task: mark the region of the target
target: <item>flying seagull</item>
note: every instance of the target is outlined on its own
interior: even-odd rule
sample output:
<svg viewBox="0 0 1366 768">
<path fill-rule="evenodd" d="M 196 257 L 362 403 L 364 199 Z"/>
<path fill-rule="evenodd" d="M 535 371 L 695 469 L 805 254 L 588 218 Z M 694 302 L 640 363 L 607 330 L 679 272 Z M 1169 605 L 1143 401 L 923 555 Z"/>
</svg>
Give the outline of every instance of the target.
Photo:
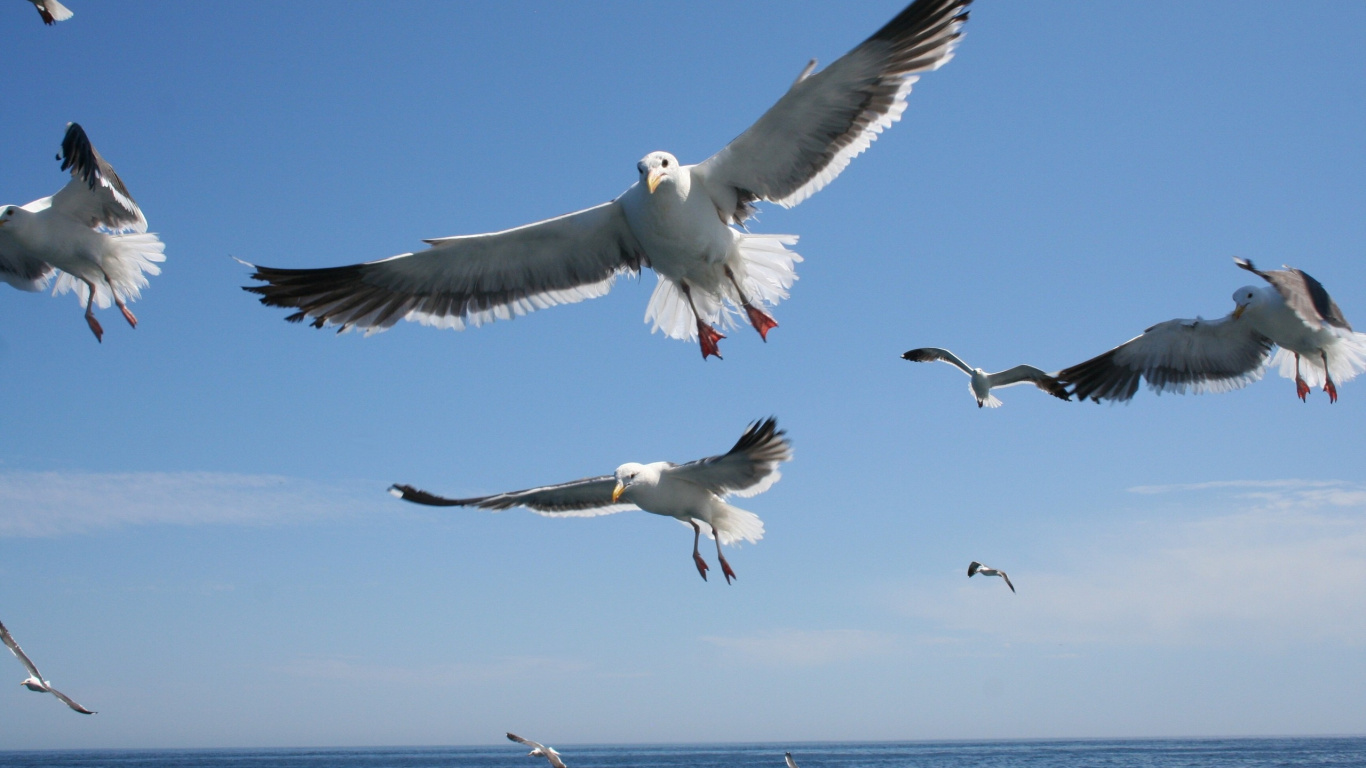
<svg viewBox="0 0 1366 768">
<path fill-rule="evenodd" d="M 475 498 L 451 499 L 440 497 L 407 485 L 393 485 L 388 491 L 403 500 L 434 506 L 472 506 L 495 510 L 522 507 L 546 516 L 587 517 L 637 509 L 677 519 L 695 530 L 693 559 L 700 574 L 706 581 L 708 566 L 697 550 L 702 523 L 707 524 L 709 537 L 716 540 L 718 558 L 728 584 L 736 576 L 720 549 L 741 539 L 756 543 L 764 535 L 763 523 L 757 515 L 725 503 L 724 498 L 731 494 L 746 498 L 764 492 L 781 477 L 777 464 L 791 459 L 791 448 L 784 431 L 778 430 L 774 418 L 751 424 L 728 453 L 683 464 L 665 462 L 621 464 L 614 473 L 560 484 Z"/>
<path fill-rule="evenodd" d="M 75 14 L 56 0 L 27 0 L 34 5 L 46 25 L 51 25 L 58 21 L 63 21 L 72 17 Z"/>
<path fill-rule="evenodd" d="M 509 732 L 505 734 L 509 740 L 528 746 L 532 748 L 528 755 L 532 757 L 545 757 L 553 768 L 566 768 L 558 752 L 552 748 L 531 740 L 523 738 L 515 734 Z"/>
<path fill-rule="evenodd" d="M 1366 334 L 1354 332 L 1338 307 L 1318 281 L 1301 270 L 1289 269 L 1266 272 L 1256 269 L 1250 260 L 1235 258 L 1236 265 L 1263 278 L 1269 285 L 1240 287 L 1234 294 L 1235 310 L 1217 321 L 1176 319 L 1150 327 L 1143 334 L 1099 356 L 1059 372 L 1056 377 L 1079 399 L 1126 401 L 1133 397 L 1142 378 L 1155 392 L 1222 392 L 1245 386 L 1262 378 L 1273 346 L 1280 347 L 1270 365 L 1279 365 L 1282 376 L 1295 380 L 1297 395 L 1304 401 L 1312 386 L 1321 385 L 1333 403 L 1337 398 L 1336 382 L 1346 382 L 1366 369 Z"/>
<path fill-rule="evenodd" d="M 61 147 L 61 170 L 71 169 L 71 181 L 55 194 L 20 206 L 0 206 L 0 279 L 23 291 L 40 291 L 55 277 L 54 295 L 74 290 L 85 307 L 85 318 L 97 341 L 102 340 L 103 329 L 92 311 L 95 304 L 105 309 L 113 300 L 130 326 L 136 328 L 137 320 L 125 303 L 140 297 L 140 289 L 148 284 L 145 274 L 159 275 L 158 263 L 164 261 L 164 245 L 155 234 L 147 233 L 147 221 L 113 168 L 98 153 L 79 124 L 69 122 Z"/>
<path fill-rule="evenodd" d="M 980 574 L 986 576 L 998 576 L 1002 578 L 1013 593 L 1016 592 L 1006 573 L 1002 571 L 986 566 L 976 561 L 972 561 L 968 568 L 968 577 L 970 578 L 976 574 Z"/>
<path fill-rule="evenodd" d="M 60 700 L 73 710 L 79 713 L 88 715 L 96 713 L 84 707 L 53 687 L 50 682 L 44 679 L 37 668 L 17 643 L 4 625 L 0 622 L 0 639 L 20 661 L 28 671 L 30 676 L 20 683 L 32 691 L 50 693 Z"/>
<path fill-rule="evenodd" d="M 684 165 L 670 152 L 654 151 L 637 162 L 638 181 L 615 200 L 588 209 L 496 233 L 430 239 L 426 250 L 361 264 L 319 269 L 255 267 L 251 277 L 266 284 L 246 287 L 266 305 L 297 309 L 285 320 L 376 332 L 407 318 L 428 325 L 458 329 L 606 294 L 617 276 L 650 267 L 659 278 L 644 320 L 674 339 L 699 340 L 703 359 L 719 355 L 718 341 L 725 337 L 713 326 L 732 327 L 740 309 L 763 339 L 777 323 L 763 308 L 788 297 L 800 256 L 786 247 L 796 244 L 797 236 L 754 234 L 743 228 L 761 200 L 792 208 L 825 186 L 901 116 L 917 74 L 939 68 L 951 58 L 971 0 L 916 0 L 876 33 L 821 72 L 810 62 L 785 94 L 760 119 L 718 153 L 697 165 Z"/>
<path fill-rule="evenodd" d="M 990 374 L 979 368 L 972 368 L 947 349 L 930 347 L 910 350 L 901 355 L 903 359 L 915 362 L 941 361 L 952 364 L 970 376 L 970 389 L 979 407 L 997 408 L 1003 403 L 991 393 L 992 389 L 1027 383 L 1031 383 L 1047 393 L 1065 400 L 1069 399 L 1066 389 L 1052 376 L 1033 366 L 1021 365 L 999 372 Z"/>
<path fill-rule="evenodd" d="M 799 768 L 792 757 L 790 752 L 785 752 L 785 761 L 788 768 Z"/>
</svg>

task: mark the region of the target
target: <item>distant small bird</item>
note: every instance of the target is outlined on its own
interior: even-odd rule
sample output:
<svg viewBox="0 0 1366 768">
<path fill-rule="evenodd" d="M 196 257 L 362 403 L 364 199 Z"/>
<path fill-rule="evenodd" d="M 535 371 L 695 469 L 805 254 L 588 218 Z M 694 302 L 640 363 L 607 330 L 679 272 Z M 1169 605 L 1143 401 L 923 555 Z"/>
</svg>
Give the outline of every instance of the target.
<svg viewBox="0 0 1366 768">
<path fill-rule="evenodd" d="M 75 14 L 56 0 L 27 0 L 34 5 L 46 25 L 51 25 L 58 21 L 63 21 L 72 17 Z"/>
<path fill-rule="evenodd" d="M 508 731 L 506 735 L 509 740 L 528 746 L 532 748 L 528 755 L 532 757 L 545 757 L 553 768 L 566 768 L 566 764 L 562 761 L 558 752 L 552 748 L 530 740 L 521 737 Z"/>
<path fill-rule="evenodd" d="M 906 360 L 916 362 L 942 361 L 954 365 L 970 376 L 970 389 L 980 407 L 997 408 L 1003 403 L 991 393 L 992 389 L 1012 386 L 1018 384 L 1031 383 L 1047 393 L 1064 400 L 1070 399 L 1067 392 L 1057 379 L 1038 368 L 1027 365 L 1020 365 L 995 373 L 986 373 L 982 368 L 972 368 L 950 351 L 942 348 L 919 348 L 905 352 L 901 357 Z"/>
<path fill-rule="evenodd" d="M 1264 376 L 1273 345 L 1281 347 L 1269 364 L 1280 367 L 1281 376 L 1295 380 L 1297 396 L 1303 401 L 1313 386 L 1321 384 L 1333 403 L 1337 398 L 1336 382 L 1346 382 L 1366 369 L 1366 334 L 1354 332 L 1334 301 L 1319 282 L 1298 268 L 1266 272 L 1256 269 L 1251 261 L 1234 258 L 1237 265 L 1262 277 L 1270 285 L 1241 287 L 1234 293 L 1235 309 L 1221 320 L 1175 319 L 1152 326 L 1141 335 L 1101 355 L 1059 372 L 1056 377 L 1079 399 L 1126 401 L 1134 396 L 1142 378 L 1155 392 L 1222 392 L 1246 386 Z"/>
<path fill-rule="evenodd" d="M 790 751 L 785 754 L 785 761 L 788 768 L 799 768 L 795 762 L 792 757 Z"/>
<path fill-rule="evenodd" d="M 407 485 L 392 485 L 388 492 L 403 500 L 434 506 L 473 506 L 495 510 L 522 507 L 546 516 L 593 516 L 637 509 L 677 519 L 695 530 L 693 559 L 700 574 L 706 581 L 708 566 L 699 553 L 700 521 L 710 526 L 710 536 L 716 540 L 718 558 L 728 583 L 736 576 L 719 548 L 742 539 L 756 543 L 764 534 L 763 523 L 756 514 L 727 504 L 723 498 L 731 494 L 748 497 L 765 491 L 782 476 L 776 466 L 791 458 L 791 447 L 773 417 L 750 425 L 728 453 L 682 464 L 666 462 L 621 464 L 614 473 L 559 484 L 475 498 L 451 499 L 440 497 Z"/>
<path fill-rule="evenodd" d="M 37 668 L 16 642 L 6 627 L 0 622 L 0 638 L 3 642 L 28 670 L 30 676 L 19 684 L 35 692 L 51 693 L 73 710 L 79 713 L 88 715 L 96 713 L 84 707 L 53 687 L 50 682 L 44 679 Z"/>
<path fill-rule="evenodd" d="M 979 573 L 985 576 L 998 576 L 1002 578 L 1013 593 L 1016 593 L 1013 585 L 1005 572 L 983 565 L 976 561 L 972 561 L 968 568 L 968 574 L 969 578 Z"/>
<path fill-rule="evenodd" d="M 79 124 L 69 123 L 62 143 L 61 170 L 71 169 L 71 181 L 55 194 L 20 206 L 0 205 L 0 279 L 23 291 L 42 291 L 56 275 L 55 294 L 74 290 L 85 306 L 85 319 L 99 342 L 104 332 L 93 312 L 95 303 L 103 308 L 114 302 L 134 329 L 138 320 L 124 303 L 137 299 L 148 282 L 144 274 L 159 275 L 157 263 L 165 260 L 163 243 L 154 234 L 146 233 L 147 221 L 113 168 L 98 153 Z"/>
</svg>

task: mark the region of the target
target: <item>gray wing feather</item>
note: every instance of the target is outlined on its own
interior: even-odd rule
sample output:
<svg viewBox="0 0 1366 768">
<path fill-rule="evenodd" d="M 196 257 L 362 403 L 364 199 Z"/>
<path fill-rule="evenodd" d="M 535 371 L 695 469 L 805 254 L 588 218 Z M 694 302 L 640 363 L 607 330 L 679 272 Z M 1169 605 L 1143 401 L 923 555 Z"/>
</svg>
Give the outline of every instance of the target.
<svg viewBox="0 0 1366 768">
<path fill-rule="evenodd" d="M 74 217 L 92 228 L 103 227 L 113 230 L 147 231 L 147 222 L 133 198 L 110 164 L 98 153 L 79 124 L 69 123 L 62 145 L 61 170 L 71 170 L 72 180 L 52 197 L 52 206 Z"/>
<path fill-rule="evenodd" d="M 49 685 L 47 690 L 70 708 L 78 713 L 90 715 L 97 712 L 90 710 L 79 704 L 64 694 Z"/>
<path fill-rule="evenodd" d="M 1069 396 L 1065 388 L 1055 377 L 1036 367 L 1028 365 L 1019 365 L 1006 370 L 988 375 L 989 383 L 992 388 L 1007 387 L 1025 383 L 1032 383 L 1043 391 L 1061 399 L 1068 400 Z"/>
<path fill-rule="evenodd" d="M 766 490 L 782 476 L 777 469 L 778 463 L 790 460 L 792 456 L 791 446 L 783 431 L 777 429 L 775 418 L 769 418 L 750 425 L 731 450 L 724 454 L 666 468 L 664 472 L 674 477 L 686 480 L 720 495 L 732 493 L 741 496 L 753 496 Z"/>
<path fill-rule="evenodd" d="M 386 329 L 405 318 L 440 327 L 464 328 L 558 304 L 571 303 L 605 294 L 619 274 L 639 271 L 644 260 L 641 247 L 631 231 L 616 201 L 577 212 L 501 232 L 427 240 L 429 249 L 362 264 L 320 269 L 287 269 L 256 267 L 251 277 L 266 284 L 244 288 L 261 296 L 261 304 L 298 309 L 285 319 L 295 323 L 310 317 L 312 326 L 339 325 L 342 332 L 358 327 L 371 332 Z"/>
<path fill-rule="evenodd" d="M 1235 258 L 1237 265 L 1260 276 L 1274 287 L 1286 303 L 1310 328 L 1318 330 L 1325 324 L 1351 332 L 1352 328 L 1339 308 L 1322 285 L 1314 278 L 1301 270 L 1290 268 L 1283 270 L 1264 271 L 1256 269 L 1250 260 Z"/>
<path fill-rule="evenodd" d="M 871 37 L 818 73 L 808 74 L 810 67 L 757 122 L 715 155 L 694 168 L 713 191 L 720 184 L 735 190 L 735 218 L 738 224 L 753 211 L 749 203 L 760 198 L 791 208 L 830 182 L 885 129 L 899 119 L 917 73 L 935 69 L 950 60 L 971 0 L 917 0 Z"/>
<path fill-rule="evenodd" d="M 24 652 L 14 639 L 6 627 L 0 622 L 0 638 L 3 642 L 20 661 L 32 676 L 39 680 L 43 680 L 42 675 L 34 664 Z"/>
<path fill-rule="evenodd" d="M 44 289 L 54 272 L 54 268 L 46 262 L 28 255 L 16 244 L 10 241 L 4 230 L 0 228 L 0 279 L 21 290 L 33 292 Z"/>
<path fill-rule="evenodd" d="M 1095 358 L 1060 371 L 1055 377 L 1079 399 L 1127 401 L 1136 393 L 1142 378 L 1153 391 L 1184 393 L 1221 392 L 1243 387 L 1261 378 L 1272 344 L 1270 340 L 1230 315 L 1214 321 L 1176 319 L 1153 326 L 1143 334 Z"/>
<path fill-rule="evenodd" d="M 918 348 L 903 353 L 902 358 L 909 361 L 918 362 L 924 362 L 943 361 L 955 366 L 968 375 L 972 375 L 973 369 L 949 350 L 941 348 Z"/>
<path fill-rule="evenodd" d="M 516 507 L 523 507 L 541 514 L 560 516 L 594 516 L 636 509 L 635 505 L 624 503 L 613 503 L 611 497 L 617 480 L 611 475 L 604 475 L 565 483 L 479 497 L 453 499 L 439 496 L 405 485 L 396 484 L 389 489 L 391 494 L 408 501 L 431 506 L 469 506 L 495 510 L 504 510 Z"/>
<path fill-rule="evenodd" d="M 798 768 L 798 767 L 792 756 L 790 752 L 786 752 L 785 755 L 785 761 L 788 768 Z"/>
</svg>

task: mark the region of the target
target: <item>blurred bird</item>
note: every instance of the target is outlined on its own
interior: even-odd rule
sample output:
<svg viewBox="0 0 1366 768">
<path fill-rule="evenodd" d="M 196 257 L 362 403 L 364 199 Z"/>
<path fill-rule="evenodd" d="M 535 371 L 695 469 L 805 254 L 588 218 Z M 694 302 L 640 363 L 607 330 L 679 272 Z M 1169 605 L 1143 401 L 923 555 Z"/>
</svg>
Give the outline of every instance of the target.
<svg viewBox="0 0 1366 768">
<path fill-rule="evenodd" d="M 1013 585 L 1005 572 L 983 565 L 976 561 L 972 561 L 968 568 L 968 578 L 980 573 L 985 576 L 998 576 L 1002 578 L 1013 593 L 1015 592 Z"/>
<path fill-rule="evenodd" d="M 558 752 L 552 748 L 530 740 L 521 737 L 508 731 L 506 735 L 509 740 L 528 746 L 532 748 L 528 755 L 532 757 L 545 757 L 553 768 L 566 768 L 565 763 L 562 761 Z"/>
<path fill-rule="evenodd" d="M 0 623 L 0 639 L 20 661 L 28 671 L 30 676 L 24 680 L 20 684 L 32 691 L 52 694 L 71 709 L 79 713 L 88 715 L 96 713 L 84 707 L 53 687 L 50 682 L 44 679 L 34 664 L 19 646 L 3 623 Z"/>
<path fill-rule="evenodd" d="M 58 21 L 63 21 L 72 17 L 75 14 L 56 0 L 27 0 L 34 5 L 46 25 L 51 25 Z"/>
<path fill-rule="evenodd" d="M 1012 386 L 1018 384 L 1031 383 L 1047 393 L 1064 400 L 1070 399 L 1064 387 L 1052 376 L 1033 366 L 1021 365 L 996 373 L 986 373 L 983 369 L 970 367 L 950 351 L 940 348 L 919 348 L 905 352 L 901 358 L 915 362 L 943 361 L 952 364 L 970 376 L 970 389 L 980 407 L 997 408 L 1003 403 L 991 393 L 992 389 Z"/>
</svg>

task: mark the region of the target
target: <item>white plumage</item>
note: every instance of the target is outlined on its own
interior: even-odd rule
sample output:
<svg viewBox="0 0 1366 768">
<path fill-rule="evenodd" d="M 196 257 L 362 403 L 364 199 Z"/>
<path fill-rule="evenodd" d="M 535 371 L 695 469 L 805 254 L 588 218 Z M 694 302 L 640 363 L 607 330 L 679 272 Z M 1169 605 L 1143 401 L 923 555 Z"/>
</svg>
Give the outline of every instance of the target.
<svg viewBox="0 0 1366 768">
<path fill-rule="evenodd" d="M 56 0 L 29 0 L 35 7 L 46 25 L 51 25 L 58 21 L 63 21 L 72 17 L 75 14 Z"/>
<path fill-rule="evenodd" d="M 621 464 L 614 473 L 560 484 L 474 498 L 456 499 L 444 498 L 407 485 L 392 485 L 390 493 L 401 499 L 433 506 L 473 506 L 496 510 L 523 507 L 542 515 L 559 517 L 594 516 L 636 509 L 677 519 L 694 529 L 694 563 L 705 581 L 708 567 L 697 549 L 702 529 L 697 523 L 706 524 L 706 533 L 716 541 L 718 558 L 728 583 L 736 577 L 719 547 L 743 540 L 755 543 L 763 537 L 764 525 L 757 515 L 724 502 L 728 495 L 747 497 L 764 492 L 781 477 L 777 464 L 791 459 L 791 446 L 772 418 L 750 425 L 729 452 L 683 464 L 665 462 Z"/>
<path fill-rule="evenodd" d="M 801 257 L 790 249 L 797 236 L 753 234 L 741 229 L 761 199 L 792 207 L 829 183 L 884 130 L 900 118 L 917 74 L 938 68 L 951 59 L 970 0 L 917 0 L 872 36 L 821 72 L 809 65 L 784 96 L 745 132 L 702 164 L 683 165 L 668 152 L 653 152 L 637 163 L 638 181 L 611 203 L 501 232 L 427 240 L 430 249 L 373 262 L 323 269 L 256 268 L 252 277 L 265 283 L 245 289 L 261 295 L 263 304 L 297 309 L 285 319 L 373 332 L 388 328 L 402 319 L 455 329 L 605 294 L 619 275 L 651 267 L 660 278 L 644 320 L 672 338 L 699 340 L 703 357 L 719 356 L 720 328 L 732 327 L 741 313 L 763 338 L 778 323 L 763 309 L 787 298 Z"/>
<path fill-rule="evenodd" d="M 532 748 L 527 756 L 534 757 L 544 757 L 553 768 L 567 768 L 556 750 L 540 743 L 524 738 L 507 731 L 506 737 L 512 741 Z"/>
<path fill-rule="evenodd" d="M 0 639 L 4 644 L 24 666 L 29 673 L 29 677 L 23 680 L 20 684 L 32 691 L 52 694 L 74 711 L 83 714 L 95 714 L 95 712 L 84 707 L 53 687 L 51 683 L 43 677 L 35 665 L 24 652 L 4 625 L 0 622 Z"/>
<path fill-rule="evenodd" d="M 983 369 L 971 367 L 947 349 L 939 348 L 918 348 L 903 353 L 902 358 L 914 362 L 943 361 L 955 366 L 970 376 L 970 389 L 979 407 L 997 408 L 1003 403 L 991 393 L 992 389 L 1030 383 L 1042 390 L 1064 400 L 1069 399 L 1064 387 L 1053 376 L 1033 366 L 1021 365 L 995 373 L 987 373 Z"/>
</svg>

